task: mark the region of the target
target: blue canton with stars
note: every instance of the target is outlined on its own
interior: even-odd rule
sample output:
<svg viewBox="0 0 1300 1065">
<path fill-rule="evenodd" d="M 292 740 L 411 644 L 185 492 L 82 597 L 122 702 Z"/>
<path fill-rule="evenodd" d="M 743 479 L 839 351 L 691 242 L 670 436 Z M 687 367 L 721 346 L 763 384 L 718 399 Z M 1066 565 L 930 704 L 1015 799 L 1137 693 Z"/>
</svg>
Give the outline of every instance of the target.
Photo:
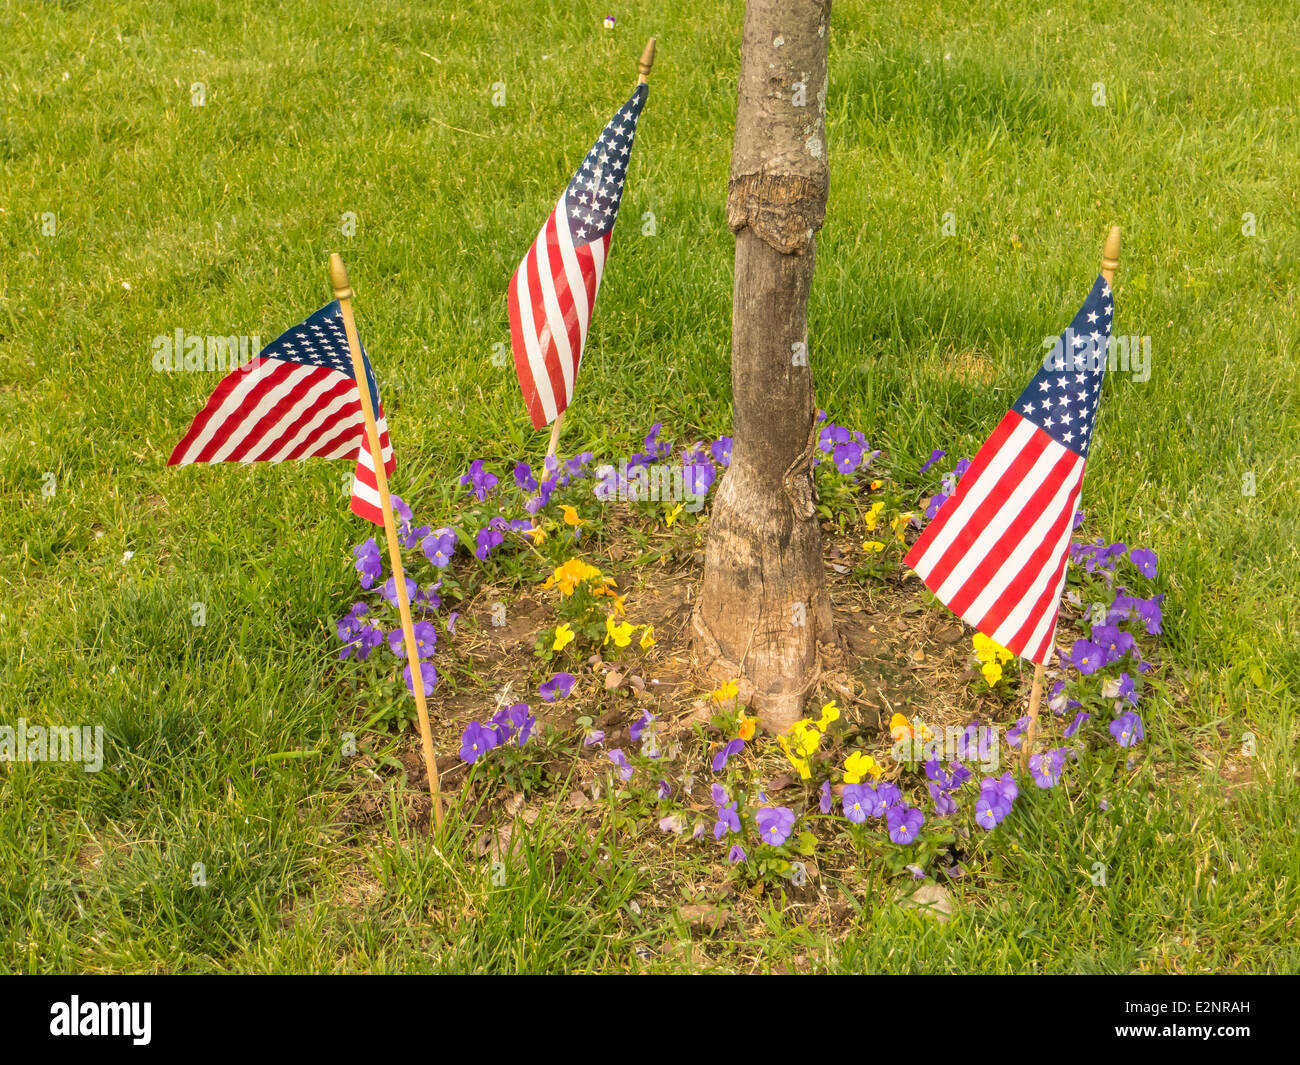
<svg viewBox="0 0 1300 1065">
<path fill-rule="evenodd" d="M 1104 278 L 1099 276 L 1084 303 L 1054 349 L 1045 350 L 1043 366 L 1017 400 L 1012 409 L 1045 432 L 1064 447 L 1087 458 L 1108 357 L 1108 348 L 1113 312 L 1112 290 Z"/>
<path fill-rule="evenodd" d="M 575 247 L 592 242 L 609 233 L 614 224 L 620 201 L 637 123 L 648 94 L 648 87 L 642 83 L 606 126 L 566 189 L 567 220 Z"/>
<path fill-rule="evenodd" d="M 265 347 L 260 354 L 260 359 L 274 359 L 306 366 L 324 367 L 341 373 L 355 381 L 354 373 L 339 302 L 335 300 L 314 313 L 304 321 L 286 331 Z M 377 419 L 380 410 L 376 379 L 362 344 L 362 360 L 366 371 L 373 410 Z"/>
</svg>

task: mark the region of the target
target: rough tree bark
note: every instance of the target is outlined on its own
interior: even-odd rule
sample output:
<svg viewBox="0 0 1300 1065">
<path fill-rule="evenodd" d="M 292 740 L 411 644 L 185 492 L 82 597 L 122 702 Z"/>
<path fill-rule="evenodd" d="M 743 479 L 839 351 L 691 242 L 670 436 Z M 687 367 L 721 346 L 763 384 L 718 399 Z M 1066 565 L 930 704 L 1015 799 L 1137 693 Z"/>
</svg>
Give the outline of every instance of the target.
<svg viewBox="0 0 1300 1065">
<path fill-rule="evenodd" d="M 798 718 L 818 678 L 821 658 L 839 656 L 825 584 L 821 531 L 816 516 L 811 464 L 815 445 L 815 407 L 807 337 L 807 301 L 815 266 L 815 234 L 824 219 L 829 180 L 824 131 L 830 0 L 748 0 L 744 25 L 737 120 L 727 206 L 728 222 L 736 237 L 733 313 L 732 381 L 734 413 L 732 458 L 712 510 L 701 591 L 691 620 L 696 652 L 706 671 L 717 679 L 740 677 L 742 698 L 768 727 L 783 728 Z"/>
</svg>

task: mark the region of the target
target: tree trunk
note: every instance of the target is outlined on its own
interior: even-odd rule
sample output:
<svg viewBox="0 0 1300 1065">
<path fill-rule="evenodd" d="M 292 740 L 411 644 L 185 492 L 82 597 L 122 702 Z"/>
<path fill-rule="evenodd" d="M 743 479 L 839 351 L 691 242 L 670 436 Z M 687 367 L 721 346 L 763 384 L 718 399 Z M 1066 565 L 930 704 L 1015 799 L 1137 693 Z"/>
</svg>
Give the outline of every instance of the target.
<svg viewBox="0 0 1300 1065">
<path fill-rule="evenodd" d="M 811 463 L 815 446 L 815 407 L 807 344 L 807 301 L 815 265 L 815 233 L 823 222 L 829 181 L 824 128 L 830 0 L 748 0 L 745 16 L 737 120 L 727 208 L 729 224 L 736 236 L 732 366 L 734 421 L 731 465 L 722 480 L 711 516 L 703 582 L 692 620 L 697 655 L 708 673 L 718 679 L 740 678 L 742 702 L 755 708 L 766 726 L 783 729 L 799 717 L 819 674 L 820 649 L 833 655 L 837 647 L 825 585 L 821 532 L 816 516 Z"/>
</svg>

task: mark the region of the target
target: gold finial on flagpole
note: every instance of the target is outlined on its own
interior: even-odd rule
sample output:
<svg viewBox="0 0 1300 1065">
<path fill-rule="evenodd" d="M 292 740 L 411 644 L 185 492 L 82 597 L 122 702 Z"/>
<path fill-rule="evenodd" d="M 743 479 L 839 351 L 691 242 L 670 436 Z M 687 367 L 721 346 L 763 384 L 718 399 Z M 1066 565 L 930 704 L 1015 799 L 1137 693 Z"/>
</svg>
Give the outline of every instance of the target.
<svg viewBox="0 0 1300 1065">
<path fill-rule="evenodd" d="M 331 253 L 329 261 L 330 278 L 335 298 L 340 300 L 351 299 L 354 294 L 351 288 L 347 269 L 338 253 Z"/>
<path fill-rule="evenodd" d="M 638 62 L 638 84 L 646 83 L 654 62 L 656 51 L 656 38 L 650 37 Z"/>
<path fill-rule="evenodd" d="M 1103 251 L 1102 266 L 1101 274 L 1108 284 L 1113 284 L 1114 274 L 1118 264 L 1118 259 L 1121 247 L 1121 228 L 1116 225 L 1110 227 Z"/>
</svg>

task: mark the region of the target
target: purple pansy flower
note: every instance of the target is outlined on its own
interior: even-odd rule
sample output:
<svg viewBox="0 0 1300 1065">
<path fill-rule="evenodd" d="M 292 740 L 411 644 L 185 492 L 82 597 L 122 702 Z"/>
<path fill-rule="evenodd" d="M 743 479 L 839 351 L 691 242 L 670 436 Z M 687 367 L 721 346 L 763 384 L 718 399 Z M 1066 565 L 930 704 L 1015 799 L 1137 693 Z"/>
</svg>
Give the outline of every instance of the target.
<svg viewBox="0 0 1300 1065">
<path fill-rule="evenodd" d="M 498 745 L 500 738 L 497 732 L 477 722 L 471 722 L 462 734 L 461 741 L 460 756 L 465 762 L 473 764 L 489 750 Z"/>
<path fill-rule="evenodd" d="M 864 451 L 863 446 L 856 441 L 851 441 L 845 444 L 837 444 L 834 449 L 832 457 L 835 467 L 841 474 L 846 475 L 853 473 L 858 467 L 862 460 Z"/>
<path fill-rule="evenodd" d="M 728 855 L 728 860 L 734 864 L 740 863 L 745 861 L 747 857 L 745 850 L 738 844 L 733 844 Z"/>
<path fill-rule="evenodd" d="M 397 586 L 394 578 L 390 577 L 386 582 L 381 591 L 382 597 L 393 606 L 398 605 L 397 594 Z M 404 580 L 408 603 L 414 600 L 419 587 L 411 577 L 405 575 Z"/>
<path fill-rule="evenodd" d="M 607 756 L 612 763 L 619 769 L 620 778 L 625 781 L 633 775 L 634 769 L 628 761 L 623 751 L 619 747 L 607 752 Z"/>
<path fill-rule="evenodd" d="M 1131 675 L 1127 672 L 1121 672 L 1118 677 L 1107 678 L 1102 686 L 1100 694 L 1105 698 L 1126 702 L 1131 706 L 1136 704 L 1135 686 Z M 1116 709 L 1120 708 L 1117 702 Z"/>
<path fill-rule="evenodd" d="M 912 843 L 916 838 L 924 821 L 924 817 L 920 809 L 903 805 L 890 806 L 885 814 L 891 840 L 897 843 L 905 845 Z"/>
<path fill-rule="evenodd" d="M 1106 624 L 1092 627 L 1092 642 L 1102 649 L 1104 665 L 1118 660 L 1134 650 L 1136 642 L 1134 636 L 1115 625 Z"/>
<path fill-rule="evenodd" d="M 655 719 L 648 711 L 644 711 L 641 718 L 632 724 L 629 729 L 629 737 L 634 742 L 639 741 L 643 733 Z"/>
<path fill-rule="evenodd" d="M 1154 551 L 1143 548 L 1135 548 L 1130 551 L 1129 557 L 1142 575 L 1148 578 L 1153 578 L 1157 576 L 1157 557 Z"/>
<path fill-rule="evenodd" d="M 868 816 L 880 816 L 872 811 L 877 807 L 877 795 L 871 787 L 858 784 L 845 784 L 842 794 L 842 806 L 845 817 L 851 822 L 858 824 L 864 823 Z"/>
<path fill-rule="evenodd" d="M 946 816 L 956 812 L 958 807 L 954 798 L 944 789 L 934 783 L 929 783 L 928 787 L 934 806 L 936 816 Z"/>
<path fill-rule="evenodd" d="M 1065 739 L 1070 739 L 1074 737 L 1083 723 L 1090 719 L 1091 714 L 1084 711 L 1079 711 L 1070 725 L 1066 727 L 1063 734 Z"/>
<path fill-rule="evenodd" d="M 722 436 L 713 442 L 710 447 L 711 454 L 717 464 L 725 468 L 729 466 L 733 444 L 733 439 L 729 436 Z"/>
<path fill-rule="evenodd" d="M 929 458 L 920 469 L 919 473 L 923 474 L 936 464 L 940 459 L 946 456 L 946 451 L 939 449 L 933 449 Z"/>
<path fill-rule="evenodd" d="M 383 575 L 383 568 L 381 554 L 373 537 L 354 547 L 353 552 L 356 570 L 361 574 L 360 584 L 363 589 L 370 589 L 375 581 Z"/>
<path fill-rule="evenodd" d="M 558 672 L 540 686 L 539 693 L 545 702 L 551 702 L 567 697 L 576 682 L 576 677 L 572 673 L 564 672 Z"/>
<path fill-rule="evenodd" d="M 470 486 L 476 499 L 480 502 L 484 501 L 489 491 L 497 485 L 498 478 L 484 468 L 484 460 L 476 459 L 471 464 L 468 471 L 461 477 L 459 483 L 463 486 Z"/>
<path fill-rule="evenodd" d="M 786 807 L 763 807 L 755 816 L 760 835 L 765 843 L 778 847 L 787 840 L 795 824 L 795 813 Z"/>
<path fill-rule="evenodd" d="M 421 543 L 421 547 L 428 560 L 434 565 L 441 568 L 449 564 L 455 551 L 456 541 L 455 531 L 448 527 L 442 527 L 425 536 Z"/>
<path fill-rule="evenodd" d="M 514 466 L 513 475 L 515 482 L 522 491 L 529 493 L 536 491 L 538 484 L 528 463 L 521 461 Z"/>
<path fill-rule="evenodd" d="M 489 524 L 476 534 L 476 548 L 473 554 L 482 561 L 486 561 L 494 549 L 504 541 L 504 534 L 498 529 Z"/>
<path fill-rule="evenodd" d="M 1135 711 L 1128 711 L 1110 723 L 1109 730 L 1119 746 L 1126 748 L 1131 747 L 1144 738 L 1144 730 L 1140 716 Z"/>
<path fill-rule="evenodd" d="M 418 657 L 422 659 L 431 657 L 435 652 L 437 641 L 437 633 L 432 623 L 425 621 L 420 621 L 413 624 L 413 630 L 416 642 Z M 391 652 L 396 656 L 401 657 L 405 656 L 405 647 L 404 634 L 402 628 L 397 628 L 388 634 L 387 641 Z"/>
<path fill-rule="evenodd" d="M 1029 759 L 1028 763 L 1031 774 L 1038 787 L 1045 789 L 1053 787 L 1059 782 L 1065 760 L 1063 752 L 1058 749 L 1033 754 Z"/>
<path fill-rule="evenodd" d="M 1091 675 L 1104 665 L 1104 654 L 1101 647 L 1089 640 L 1081 638 L 1075 641 L 1071 648 L 1070 659 L 1073 666 L 1085 675 Z"/>
<path fill-rule="evenodd" d="M 738 812 L 738 802 L 733 802 L 728 804 L 718 804 L 716 808 L 716 819 L 713 829 L 715 840 L 719 840 L 728 833 L 740 833 L 740 822 Z"/>
<path fill-rule="evenodd" d="M 420 666 L 421 677 L 423 692 L 426 696 L 431 693 L 437 682 L 438 678 L 436 669 L 430 661 L 421 661 Z M 411 670 L 409 664 L 403 670 L 403 678 L 409 691 L 414 692 Z"/>
<path fill-rule="evenodd" d="M 712 767 L 715 772 L 720 772 L 724 771 L 730 758 L 741 751 L 745 745 L 743 740 L 737 738 L 729 741 L 715 756 L 712 762 Z"/>
<path fill-rule="evenodd" d="M 822 814 L 829 814 L 832 808 L 832 795 L 829 781 L 823 781 L 819 793 L 819 809 Z"/>
</svg>

